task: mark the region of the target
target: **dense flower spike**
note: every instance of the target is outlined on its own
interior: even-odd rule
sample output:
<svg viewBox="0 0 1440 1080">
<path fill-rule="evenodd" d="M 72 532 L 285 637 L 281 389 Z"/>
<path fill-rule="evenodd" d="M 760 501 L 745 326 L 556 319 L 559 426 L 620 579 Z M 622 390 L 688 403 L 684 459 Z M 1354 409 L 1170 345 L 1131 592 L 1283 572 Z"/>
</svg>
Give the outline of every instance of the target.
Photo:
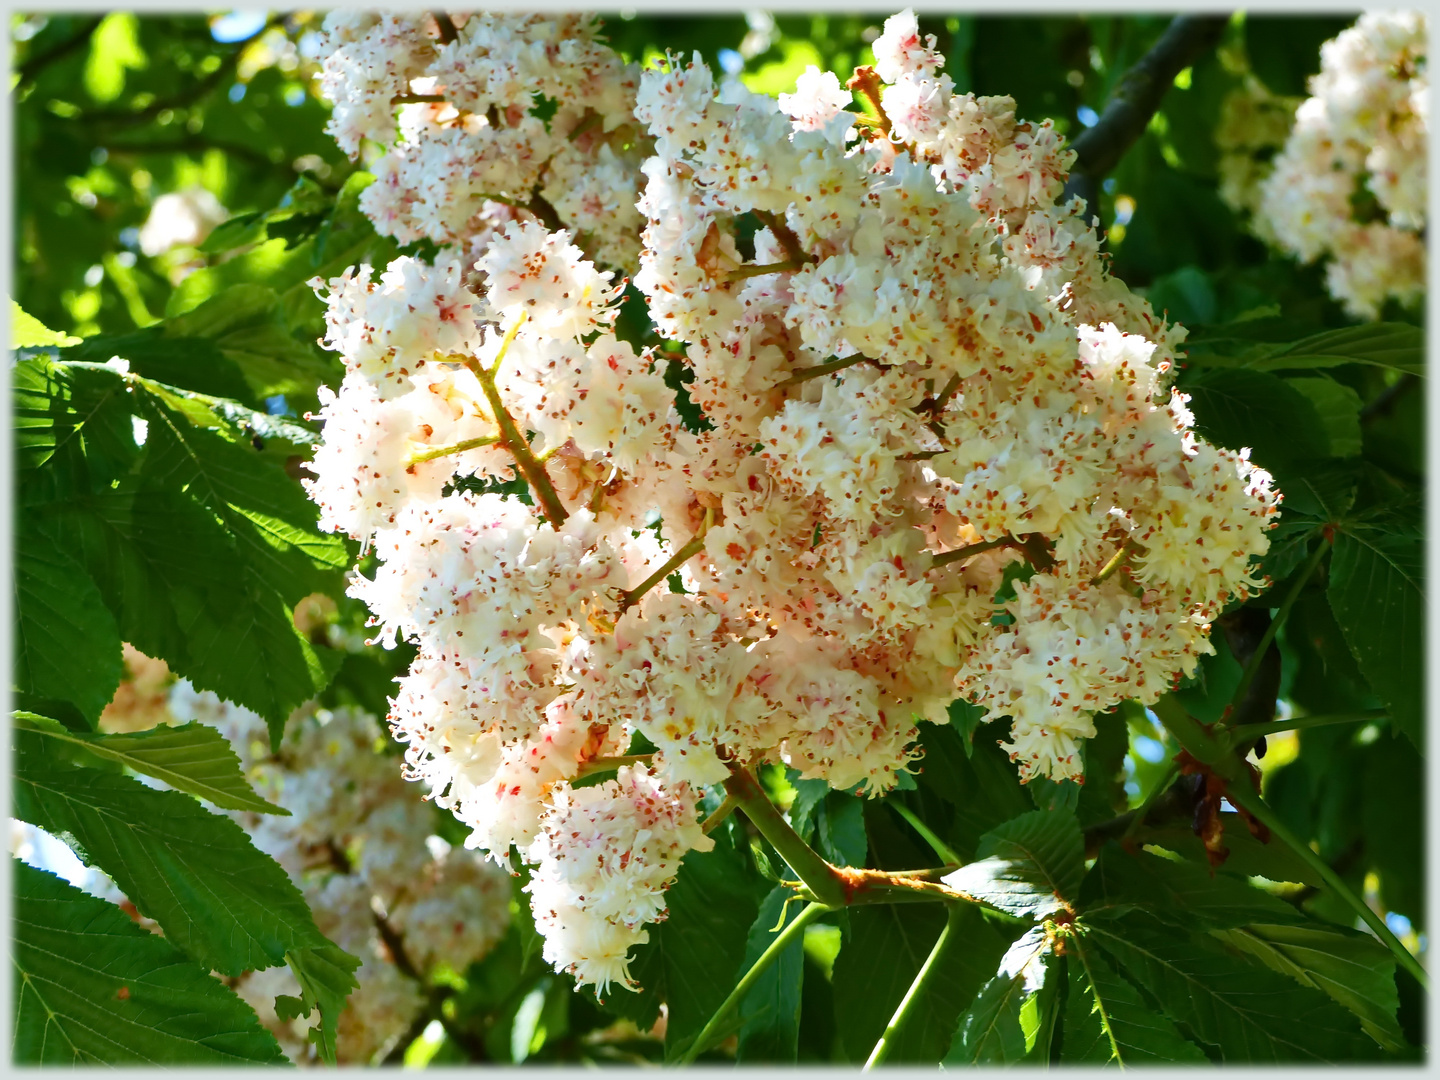
<svg viewBox="0 0 1440 1080">
<path fill-rule="evenodd" d="M 377 180 L 361 194 L 361 206 L 380 230 L 405 244 L 422 238 L 478 250 L 490 232 L 519 214 L 563 224 L 584 235 L 587 250 L 609 266 L 633 267 L 641 219 L 635 207 L 646 140 L 634 121 L 633 103 L 640 72 L 598 39 L 598 24 L 588 15 L 455 15 L 456 38 L 443 43 L 434 17 L 425 14 L 387 15 L 337 10 L 326 17 L 324 28 L 329 51 L 321 79 L 321 91 L 335 104 L 328 130 L 353 159 L 369 144 L 378 154 L 369 164 Z M 544 121 L 534 114 L 542 99 L 555 103 L 554 112 Z"/>
<path fill-rule="evenodd" d="M 1299 105 L 1289 137 L 1261 188 L 1255 223 L 1259 235 L 1306 263 L 1325 257 L 1328 291 L 1355 317 L 1377 319 L 1385 302 L 1392 298 L 1406 305 L 1417 303 L 1424 292 L 1428 113 L 1427 28 L 1425 16 L 1417 11 L 1369 12 L 1321 49 L 1321 70 L 1310 82 L 1311 97 Z"/>
<path fill-rule="evenodd" d="M 665 913 L 664 891 L 685 852 L 710 845 L 694 818 L 703 787 L 766 759 L 836 786 L 880 794 L 916 761 L 917 718 L 942 724 L 957 692 L 1012 721 L 1009 749 L 1026 777 L 1079 778 L 1093 714 L 1131 698 L 1151 703 L 1208 650 L 1209 624 L 1227 602 L 1262 587 L 1251 572 L 1280 497 L 1245 454 L 1206 445 L 1169 377 L 1183 335 L 1109 274 L 1080 200 L 1057 206 L 1072 155 L 1049 124 L 1017 120 L 1011 99 L 960 95 L 907 12 L 891 19 L 855 80 L 870 113 L 857 113 L 836 75 L 812 69 L 778 103 L 676 58 L 641 74 L 615 65 L 585 20 L 523 16 L 457 18 L 458 39 L 437 45 L 425 16 L 407 24 L 333 16 L 336 51 L 383 48 L 420 102 L 400 105 L 400 136 L 367 109 L 375 80 L 327 84 L 347 111 L 336 129 L 390 146 L 377 187 L 442 140 L 473 157 L 437 165 L 426 199 L 472 190 L 481 155 L 490 191 L 530 209 L 453 219 L 433 271 L 407 260 L 317 283 L 330 302 L 329 342 L 347 364 L 340 394 L 323 398 L 324 437 L 311 466 L 326 525 L 372 542 L 378 568 L 353 582 L 387 645 L 412 640 L 420 655 L 392 704 L 391 730 L 406 747 L 406 771 L 471 829 L 470 846 L 536 864 L 529 891 L 548 960 L 586 984 L 630 986 L 630 950 Z M 613 250 L 636 252 L 634 281 L 663 344 L 623 325 Z M 584 130 L 654 151 L 642 164 L 578 136 L 557 151 L 556 132 Z M 688 368 L 689 423 L 666 373 Z M 617 762 L 640 737 L 653 749 L 644 765 Z M 538 93 L 562 103 L 546 128 L 535 116 Z M 588 176 L 610 195 L 564 200 Z M 536 184 L 564 230 L 530 196 Z M 389 229 L 394 202 L 370 210 Z M 421 198 L 406 178 L 394 199 Z"/>
</svg>

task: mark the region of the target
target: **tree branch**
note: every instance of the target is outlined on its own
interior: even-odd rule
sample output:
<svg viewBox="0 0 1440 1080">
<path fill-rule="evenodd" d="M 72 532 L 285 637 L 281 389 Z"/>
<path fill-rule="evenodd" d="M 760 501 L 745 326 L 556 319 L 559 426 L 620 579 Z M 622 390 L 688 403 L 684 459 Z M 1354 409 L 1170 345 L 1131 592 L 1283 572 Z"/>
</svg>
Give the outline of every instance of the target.
<svg viewBox="0 0 1440 1080">
<path fill-rule="evenodd" d="M 1098 121 L 1071 142 L 1077 156 L 1061 201 L 1078 194 L 1087 199 L 1087 211 L 1094 212 L 1094 189 L 1099 179 L 1111 171 L 1145 129 L 1177 74 L 1219 43 L 1230 18 L 1226 15 L 1184 15 L 1176 17 L 1152 48 L 1121 79 Z"/>
</svg>

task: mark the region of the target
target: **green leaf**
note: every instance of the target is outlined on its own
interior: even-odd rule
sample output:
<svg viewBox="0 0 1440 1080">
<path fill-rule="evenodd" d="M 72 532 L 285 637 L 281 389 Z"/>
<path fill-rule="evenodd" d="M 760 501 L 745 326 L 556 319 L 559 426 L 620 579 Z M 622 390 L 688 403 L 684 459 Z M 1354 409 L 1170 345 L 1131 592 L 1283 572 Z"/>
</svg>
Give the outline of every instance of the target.
<svg viewBox="0 0 1440 1080">
<path fill-rule="evenodd" d="M 975 734 L 981 724 L 991 719 L 986 708 L 972 703 L 962 698 L 956 698 L 947 708 L 950 723 L 960 735 L 967 758 L 971 754 Z"/>
<path fill-rule="evenodd" d="M 141 402 L 149 423 L 145 477 L 172 490 L 185 490 L 212 512 L 235 537 L 242 557 L 289 603 L 331 583 L 325 572 L 343 570 L 349 563 L 348 553 L 341 539 L 320 533 L 316 527 L 317 511 L 298 484 L 278 467 L 212 431 L 199 428 L 155 395 L 147 395 Z"/>
<path fill-rule="evenodd" d="M 981 836 L 1009 819 L 1033 809 L 1033 801 L 1019 781 L 1016 768 L 992 738 L 982 738 L 971 749 L 953 726 L 920 723 L 921 743 L 925 754 L 918 782 L 921 789 L 953 807 L 953 821 L 947 830 L 939 819 L 925 819 L 965 860 L 973 858 Z"/>
<path fill-rule="evenodd" d="M 1319 417 L 1327 439 L 1330 457 L 1347 458 L 1358 456 L 1363 448 L 1359 415 L 1362 405 L 1359 394 L 1352 388 L 1326 376 L 1306 378 L 1293 377 L 1286 380 L 1288 384 L 1298 390 L 1310 400 Z"/>
<path fill-rule="evenodd" d="M 315 386 L 338 377 L 334 365 L 312 345 L 296 339 L 284 323 L 279 295 L 269 286 L 244 282 L 223 290 L 195 308 L 166 321 L 166 336 L 206 338 L 240 374 L 256 399 L 279 394 L 294 399 L 291 403 L 303 409 L 315 406 Z"/>
<path fill-rule="evenodd" d="M 864 822 L 864 802 L 860 797 L 840 792 L 831 792 L 825 799 L 816 816 L 818 851 L 831 863 L 838 866 L 864 867 L 868 846 Z"/>
<path fill-rule="evenodd" d="M 291 997 L 282 1008 L 281 999 L 277 998 L 277 1014 L 286 1019 L 309 1015 L 312 1010 L 319 1013 L 319 1022 L 310 1029 L 308 1037 L 317 1048 L 318 1055 L 324 1063 L 336 1065 L 336 1032 L 339 1016 L 350 992 L 359 986 L 352 973 L 360 966 L 360 960 L 327 941 L 323 946 L 288 950 L 284 958 L 300 986 L 302 993 L 298 1003 Z"/>
<path fill-rule="evenodd" d="M 1418 746 L 1423 744 L 1424 726 L 1423 690 L 1425 613 L 1423 541 L 1371 528 L 1354 528 L 1337 534 L 1329 571 L 1328 598 L 1348 645 L 1371 687 L 1390 709 L 1394 727 Z"/>
<path fill-rule="evenodd" d="M 1315 462 L 1300 475 L 1287 479 L 1281 517 L 1282 523 L 1299 518 L 1308 522 L 1339 523 L 1351 509 L 1356 497 L 1359 472 L 1354 462 Z"/>
<path fill-rule="evenodd" d="M 740 1024 L 737 1061 L 743 1063 L 794 1063 L 797 1057 L 804 961 L 803 938 L 797 938 L 767 967 L 739 1004 Z M 785 886 L 776 886 L 766 897 L 748 934 L 743 959 L 736 977 L 737 983 L 772 943 L 781 929 L 793 921 L 805 907 L 804 902 L 794 900 L 794 890 Z"/>
<path fill-rule="evenodd" d="M 84 862 L 105 871 L 141 912 L 159 923 L 167 938 L 204 967 L 229 975 L 284 963 L 287 950 L 325 947 L 329 942 L 318 929 L 302 896 L 279 865 L 255 848 L 243 830 L 229 818 L 211 813 L 184 793 L 152 790 L 131 777 L 64 764 L 51 754 L 40 735 L 16 729 L 14 734 L 14 815 L 66 840 Z"/>
<path fill-rule="evenodd" d="M 19 691 L 74 703 L 93 728 L 124 674 L 120 635 L 113 617 L 95 583 L 80 564 L 62 548 L 44 543 L 31 528 L 21 528 L 14 570 L 16 630 L 13 681 Z"/>
<path fill-rule="evenodd" d="M 1236 877 L 1211 874 L 1208 867 L 1193 863 L 1174 861 L 1143 851 L 1128 853 L 1118 842 L 1106 843 L 1083 883 L 1080 894 L 1082 911 L 1089 912 L 1099 908 L 1143 907 L 1157 917 L 1187 928 L 1197 926 L 1222 929 L 1258 922 L 1283 923 L 1303 921 L 1299 912 L 1292 906 Z"/>
<path fill-rule="evenodd" d="M 1149 1064 L 1206 1063 L 1206 1056 L 1192 1043 L 1188 1042 L 1168 1019 L 1145 1004 L 1138 991 L 1112 968 L 1099 951 L 1087 943 L 1083 929 L 1067 938 L 1067 961 L 1069 984 L 1061 1062 L 1067 1064 L 1105 1065 L 1114 1062 L 1124 1067 Z"/>
<path fill-rule="evenodd" d="M 1285 977 L 1255 966 L 1202 939 L 1152 931 L 1137 920 L 1127 920 L 1116 929 L 1096 923 L 1090 927 L 1090 937 L 1119 964 L 1120 969 L 1152 995 L 1170 1019 L 1184 1026 L 1196 1038 L 1214 1048 L 1225 1063 L 1339 1062 L 1374 1057 L 1375 1047 L 1348 1012 L 1317 991 L 1299 985 Z"/>
<path fill-rule="evenodd" d="M 1260 371 L 1244 369 L 1204 369 L 1186 380 L 1181 389 L 1190 396 L 1196 432 L 1215 445 L 1236 451 L 1249 447 L 1255 462 L 1275 474 L 1303 472 L 1314 460 L 1328 456 L 1329 447 L 1319 414 L 1310 400 L 1280 377 Z"/>
<path fill-rule="evenodd" d="M 45 508 L 36 515 L 47 535 L 72 547 L 95 578 L 109 607 L 118 615 L 121 637 L 148 655 L 163 659 L 178 676 L 265 716 L 276 735 L 293 709 L 322 690 L 342 654 L 312 646 L 295 628 L 289 607 L 251 568 L 242 564 L 230 536 L 212 513 L 190 496 L 153 483 L 129 480 L 114 488 Z"/>
<path fill-rule="evenodd" d="M 19 495 L 22 503 L 32 504 L 50 499 L 64 499 L 100 486 L 127 471 L 138 455 L 125 380 L 118 372 L 102 365 L 55 365 L 44 359 L 31 359 L 16 364 L 12 373 L 16 455 L 19 472 Z"/>
<path fill-rule="evenodd" d="M 1407 1046 L 1396 1019 L 1399 1002 L 1395 981 L 1395 962 L 1393 956 L 1371 936 L 1337 926 L 1260 924 L 1212 933 L 1221 940 L 1259 959 L 1272 969 L 1322 991 L 1357 1016 L 1366 1032 L 1386 1049 L 1399 1050 Z"/>
<path fill-rule="evenodd" d="M 734 959 L 742 954 L 764 892 L 743 855 L 721 837 L 716 837 L 716 847 L 708 852 L 689 852 L 684 858 L 675 881 L 666 894 L 668 913 L 664 920 L 647 926 L 649 942 L 634 948 L 631 976 L 642 988 L 638 994 L 615 989 L 605 1003 L 608 1008 L 646 1028 L 655 1021 L 661 1001 L 667 1004 L 666 1058 L 671 1061 L 683 1053 L 738 981 Z"/>
<path fill-rule="evenodd" d="M 197 337 L 175 337 L 166 335 L 166 326 L 160 325 L 125 334 L 104 334 L 93 336 L 61 351 L 59 358 L 64 363 L 80 362 L 102 364 L 116 356 L 126 361 L 133 375 L 219 397 L 247 399 L 252 395 L 237 366 L 210 341 Z"/>
<path fill-rule="evenodd" d="M 1052 977 L 1052 955 L 1044 928 L 1037 927 L 1028 931 L 1012 944 L 1001 959 L 998 974 L 986 982 L 959 1020 L 950 1048 L 944 1059 L 944 1065 L 1013 1064 L 1022 1061 L 1033 1048 L 1021 1021 L 1022 1008 Z"/>
<path fill-rule="evenodd" d="M 1268 346 L 1255 350 L 1248 362 L 1253 369 L 1268 371 L 1307 368 L 1326 368 L 1351 363 L 1358 363 L 1419 375 L 1425 375 L 1425 334 L 1420 328 L 1406 324 L 1379 322 L 1320 333 L 1287 345 Z"/>
<path fill-rule="evenodd" d="M 945 925 L 947 912 L 940 905 L 878 905 L 850 909 L 850 934 L 836 958 L 833 978 L 836 1018 L 848 1059 L 865 1062 L 910 987 Z M 951 929 L 952 947 L 948 947 L 911 1004 L 905 1023 L 892 1043 L 886 1063 L 933 1063 L 941 1061 L 962 1010 L 973 1001 L 1006 951 L 1007 938 L 971 906 L 955 913 L 959 923 Z"/>
<path fill-rule="evenodd" d="M 14 1064 L 178 1065 L 279 1064 L 287 1061 L 272 1035 L 261 1026 L 254 1012 L 228 988 L 188 959 L 168 941 L 141 928 L 115 906 L 76 889 L 51 874 L 12 860 L 13 917 L 11 945 L 15 1010 L 11 1059 Z"/>
<path fill-rule="evenodd" d="M 16 301 L 12 299 L 11 310 L 11 350 L 27 347 L 75 344 L 81 340 L 64 333 L 51 330 L 46 327 L 37 319 L 25 312 Z"/>
<path fill-rule="evenodd" d="M 224 736 L 217 729 L 197 721 L 176 727 L 161 726 L 147 731 L 104 735 L 76 735 L 50 720 L 27 713 L 16 713 L 14 723 L 37 734 L 83 748 L 86 752 L 118 763 L 136 772 L 164 781 L 172 788 L 196 795 L 220 808 L 288 816 L 291 812 L 259 797 L 244 778 L 239 759 Z"/>
<path fill-rule="evenodd" d="M 1074 815 L 1066 810 L 1034 810 L 1000 826 L 981 838 L 977 860 L 942 879 L 951 887 L 1012 914 L 1038 919 L 1070 907 L 1078 893 L 1084 871 L 1084 840 Z"/>
</svg>

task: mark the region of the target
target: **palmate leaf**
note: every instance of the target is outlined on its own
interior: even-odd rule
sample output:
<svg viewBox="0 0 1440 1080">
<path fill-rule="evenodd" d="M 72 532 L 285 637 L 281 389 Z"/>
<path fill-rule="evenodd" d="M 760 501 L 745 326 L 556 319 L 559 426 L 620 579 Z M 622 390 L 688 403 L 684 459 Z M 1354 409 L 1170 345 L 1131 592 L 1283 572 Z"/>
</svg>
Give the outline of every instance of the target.
<svg viewBox="0 0 1440 1080">
<path fill-rule="evenodd" d="M 1425 604 L 1424 585 L 1424 544 L 1420 539 L 1375 528 L 1357 526 L 1337 534 L 1330 566 L 1328 596 L 1337 621 L 1365 679 L 1390 709 L 1394 727 L 1417 745 L 1423 745 L 1424 724 L 1423 693 Z"/>
<path fill-rule="evenodd" d="M 978 859 L 943 879 L 948 886 L 1011 914 L 1038 919 L 1068 907 L 1077 896 L 1084 871 L 1084 840 L 1074 814 L 1063 810 L 1038 810 L 1019 816 L 982 836 L 977 853 Z"/>
<path fill-rule="evenodd" d="M 849 914 L 850 933 L 836 958 L 833 981 L 836 1017 L 847 1058 L 865 1062 L 935 944 L 946 922 L 946 913 L 937 906 L 879 905 L 854 908 Z M 959 912 L 946 949 L 911 1004 L 903 1028 L 895 1035 L 886 1063 L 936 1063 L 946 1054 L 948 1040 L 962 1011 L 973 1001 L 1007 949 L 1008 939 L 971 906 Z"/>
<path fill-rule="evenodd" d="M 46 738 L 59 741 L 168 783 L 170 787 L 196 795 L 220 808 L 288 816 L 291 812 L 259 797 L 244 778 L 239 759 L 224 736 L 214 727 L 198 722 L 131 733 L 84 735 L 68 732 L 54 721 L 27 713 L 16 713 L 13 723 Z"/>
<path fill-rule="evenodd" d="M 1116 962 L 1118 968 L 1153 997 L 1172 1021 L 1184 1026 L 1193 1037 L 1213 1048 L 1224 1063 L 1336 1062 L 1374 1059 L 1377 1049 L 1352 1015 L 1320 992 L 1227 953 L 1214 941 L 1153 930 L 1137 919 L 1091 923 L 1089 938 Z"/>
<path fill-rule="evenodd" d="M 323 571 L 341 572 L 348 564 L 348 553 L 340 539 L 317 532 L 317 509 L 279 468 L 215 432 L 193 426 L 178 410 L 155 394 L 143 399 L 149 430 L 144 476 L 152 483 L 173 490 L 184 490 L 214 514 L 234 537 L 241 558 L 289 603 L 332 582 Z"/>
<path fill-rule="evenodd" d="M 1022 1013 L 1053 980 L 1057 964 L 1043 928 L 1035 927 L 1013 942 L 1000 961 L 999 972 L 984 985 L 960 1018 L 949 1050 L 942 1062 L 948 1066 L 984 1064 L 1014 1064 L 1024 1060 L 1041 1045 L 1036 1037 L 1049 1028 L 1043 1023 L 1028 1031 L 1022 1021 Z"/>
<path fill-rule="evenodd" d="M 31 528 L 21 527 L 13 574 L 16 624 L 13 682 L 18 690 L 45 698 L 72 702 L 93 728 L 124 674 L 119 630 L 97 587 L 83 567 L 61 547 L 45 542 Z"/>
<path fill-rule="evenodd" d="M 1367 1033 L 1388 1050 L 1400 1050 L 1406 1045 L 1396 1019 L 1399 1002 L 1395 981 L 1395 958 L 1372 937 L 1337 926 L 1260 924 L 1214 933 L 1221 940 L 1255 957 L 1272 969 L 1322 991 L 1356 1015 Z"/>
<path fill-rule="evenodd" d="M 67 542 L 94 576 L 110 609 L 117 613 L 121 636 L 147 655 L 157 657 L 202 690 L 210 690 L 265 717 L 275 737 L 294 708 L 323 689 L 340 657 L 329 649 L 317 649 L 295 629 L 289 606 L 256 572 L 241 561 L 229 534 L 209 510 L 185 493 L 131 479 L 114 488 L 34 511 L 37 524 L 56 543 Z"/>
<path fill-rule="evenodd" d="M 318 929 L 303 898 L 279 864 L 256 849 L 244 831 L 229 818 L 209 812 L 187 794 L 153 790 L 128 776 L 66 764 L 49 751 L 41 735 L 17 729 L 14 734 L 14 815 L 66 840 L 83 861 L 106 872 L 142 913 L 159 923 L 169 941 L 206 968 L 228 975 L 284 964 L 287 951 L 328 946 L 329 942 Z"/>
<path fill-rule="evenodd" d="M 1129 854 L 1119 843 L 1111 841 L 1103 847 L 1092 869 L 1087 873 L 1080 894 L 1082 912 L 1089 912 L 1104 908 L 1121 909 L 1139 907 L 1156 917 L 1183 927 L 1230 928 L 1256 922 L 1301 923 L 1304 918 L 1294 907 L 1236 877 L 1210 873 L 1208 866 L 1168 860 L 1142 850 Z"/>
<path fill-rule="evenodd" d="M 1144 1003 L 1138 991 L 1114 970 L 1098 950 L 1088 945 L 1083 928 L 1068 938 L 1066 948 L 1069 983 L 1061 1061 L 1067 1064 L 1119 1064 L 1123 1066 L 1206 1062 L 1206 1058 L 1199 1048 L 1187 1041 L 1164 1015 L 1156 1012 Z"/>
<path fill-rule="evenodd" d="M 139 927 L 115 906 L 84 893 L 48 873 L 12 860 L 14 915 L 12 944 L 14 1015 L 12 1061 L 16 1064 L 192 1065 L 279 1064 L 287 1061 L 273 1036 L 261 1026 L 254 1012 L 228 988 L 182 954 L 172 943 Z"/>
</svg>

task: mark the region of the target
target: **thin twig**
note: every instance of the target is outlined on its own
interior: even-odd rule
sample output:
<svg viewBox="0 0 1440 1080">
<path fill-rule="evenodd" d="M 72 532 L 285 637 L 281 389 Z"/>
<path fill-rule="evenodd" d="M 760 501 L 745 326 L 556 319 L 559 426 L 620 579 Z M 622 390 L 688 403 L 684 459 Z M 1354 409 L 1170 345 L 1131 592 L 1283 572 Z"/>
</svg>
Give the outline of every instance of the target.
<svg viewBox="0 0 1440 1080">
<path fill-rule="evenodd" d="M 458 31 L 454 23 L 446 12 L 432 10 L 431 15 L 436 22 L 439 41 L 443 44 L 453 43 L 458 37 Z"/>
<path fill-rule="evenodd" d="M 584 763 L 580 767 L 577 773 L 577 779 L 604 772 L 617 770 L 623 766 L 631 766 L 637 764 L 649 764 L 653 757 L 653 753 L 596 758 Z"/>
<path fill-rule="evenodd" d="M 794 385 L 866 362 L 869 358 L 861 354 L 851 358 L 833 361 L 823 364 L 801 369 L 785 379 L 772 385 L 769 389 L 781 389 Z"/>
<path fill-rule="evenodd" d="M 727 274 L 727 280 L 734 281 L 772 274 L 802 269 L 809 264 L 796 260 L 787 260 L 782 262 L 763 264 L 751 264 L 743 265 Z"/>
<path fill-rule="evenodd" d="M 912 1006 L 930 975 L 951 943 L 954 928 L 963 909 L 959 903 L 950 905 L 947 921 L 933 947 L 907 991 L 864 1065 L 862 1071 L 868 1071 L 885 1061 L 907 1019 Z"/>
<path fill-rule="evenodd" d="M 453 444 L 432 448 L 413 455 L 408 459 L 407 468 L 445 456 L 462 453 L 472 449 L 493 445 L 501 442 L 501 437 L 497 435 L 472 438 Z"/>
<path fill-rule="evenodd" d="M 1142 135 L 1177 75 L 1220 42 L 1229 21 L 1228 15 L 1184 15 L 1176 17 L 1148 52 L 1122 76 L 1098 121 L 1071 143 L 1077 155 L 1061 199 L 1062 203 L 1077 194 L 1087 195 L 1087 210 L 1095 212 L 1093 187 L 1116 166 L 1123 155 Z"/>
<path fill-rule="evenodd" d="M 935 555 L 932 560 L 931 569 L 937 567 L 964 560 L 987 551 L 1002 547 L 1017 546 L 1021 543 L 1014 537 L 1007 534 L 995 540 L 976 543 Z"/>
<path fill-rule="evenodd" d="M 703 549 L 705 536 L 713 519 L 713 508 L 707 508 L 700 529 L 689 541 L 675 552 L 669 560 L 640 584 L 622 594 L 619 609 L 621 615 L 637 602 L 653 587 L 666 579 L 692 557 Z"/>
<path fill-rule="evenodd" d="M 736 808 L 737 804 L 733 796 L 727 793 L 722 801 L 716 809 L 706 816 L 702 824 L 702 831 L 707 835 L 727 819 Z"/>
</svg>

